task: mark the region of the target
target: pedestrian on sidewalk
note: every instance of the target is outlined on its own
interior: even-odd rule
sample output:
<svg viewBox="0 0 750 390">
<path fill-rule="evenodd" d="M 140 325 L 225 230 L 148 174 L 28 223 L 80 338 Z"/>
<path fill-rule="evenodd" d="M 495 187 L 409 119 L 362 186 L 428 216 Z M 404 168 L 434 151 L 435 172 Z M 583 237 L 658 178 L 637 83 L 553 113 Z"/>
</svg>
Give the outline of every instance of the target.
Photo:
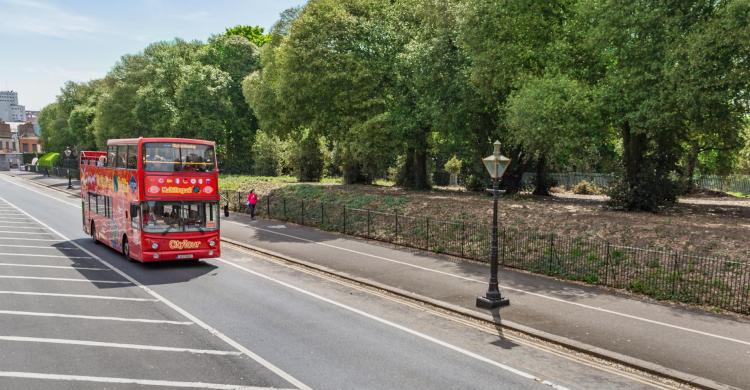
<svg viewBox="0 0 750 390">
<path fill-rule="evenodd" d="M 255 218 L 255 210 L 257 202 L 257 195 L 255 194 L 254 189 L 253 190 L 252 188 L 247 197 L 247 207 L 253 221 Z"/>
</svg>

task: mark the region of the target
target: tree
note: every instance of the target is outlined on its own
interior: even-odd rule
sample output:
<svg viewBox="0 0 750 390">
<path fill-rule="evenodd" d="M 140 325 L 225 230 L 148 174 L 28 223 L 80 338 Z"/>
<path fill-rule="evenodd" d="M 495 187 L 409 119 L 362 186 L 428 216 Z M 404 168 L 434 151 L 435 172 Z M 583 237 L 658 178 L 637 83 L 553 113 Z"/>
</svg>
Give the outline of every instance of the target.
<svg viewBox="0 0 750 390">
<path fill-rule="evenodd" d="M 270 34 L 264 34 L 264 30 L 261 26 L 238 25 L 231 28 L 227 28 L 224 34 L 225 36 L 236 35 L 244 37 L 249 41 L 260 47 L 267 43 L 271 40 Z"/>
<path fill-rule="evenodd" d="M 581 83 L 559 74 L 549 74 L 529 79 L 509 97 L 507 105 L 507 118 L 510 140 L 532 155 L 537 161 L 535 195 L 549 195 L 550 185 L 546 168 L 564 165 L 574 154 L 583 155 L 595 155 L 593 146 L 599 144 L 595 138 L 596 132 L 599 128 L 593 119 L 593 105 L 589 89 Z"/>
</svg>

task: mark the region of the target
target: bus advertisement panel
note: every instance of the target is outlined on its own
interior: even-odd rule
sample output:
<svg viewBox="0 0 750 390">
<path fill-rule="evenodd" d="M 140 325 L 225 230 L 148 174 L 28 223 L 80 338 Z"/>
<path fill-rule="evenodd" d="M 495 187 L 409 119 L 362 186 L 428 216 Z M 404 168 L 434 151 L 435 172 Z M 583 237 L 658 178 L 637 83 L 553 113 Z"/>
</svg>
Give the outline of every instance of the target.
<svg viewBox="0 0 750 390">
<path fill-rule="evenodd" d="M 195 260 L 218 257 L 220 252 L 218 172 L 213 142 L 199 140 L 170 138 L 110 139 L 106 152 L 82 152 L 80 161 L 83 228 L 92 238 L 121 252 L 129 259 L 144 262 L 178 260 Z"/>
</svg>

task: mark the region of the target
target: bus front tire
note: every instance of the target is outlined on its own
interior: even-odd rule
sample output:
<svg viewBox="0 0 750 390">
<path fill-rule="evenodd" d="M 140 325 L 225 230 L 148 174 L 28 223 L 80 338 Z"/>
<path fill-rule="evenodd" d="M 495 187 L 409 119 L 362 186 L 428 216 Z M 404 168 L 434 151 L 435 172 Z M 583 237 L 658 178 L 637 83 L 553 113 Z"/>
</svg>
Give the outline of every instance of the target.
<svg viewBox="0 0 750 390">
<path fill-rule="evenodd" d="M 135 262 L 135 258 L 134 260 L 130 255 L 128 238 L 124 234 L 122 242 L 122 253 L 125 258 L 129 261 L 131 262 Z"/>
</svg>

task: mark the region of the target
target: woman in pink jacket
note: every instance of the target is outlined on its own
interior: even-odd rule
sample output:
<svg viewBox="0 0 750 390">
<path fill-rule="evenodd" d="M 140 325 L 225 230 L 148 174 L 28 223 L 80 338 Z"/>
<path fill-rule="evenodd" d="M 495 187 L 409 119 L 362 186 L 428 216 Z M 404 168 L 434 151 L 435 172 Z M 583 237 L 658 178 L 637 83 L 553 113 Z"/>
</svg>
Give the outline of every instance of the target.
<svg viewBox="0 0 750 390">
<path fill-rule="evenodd" d="M 251 219 L 255 220 L 255 210 L 257 202 L 257 196 L 254 191 L 254 189 L 252 189 L 249 193 L 247 197 L 247 204 L 248 210 L 251 216 Z"/>
</svg>

